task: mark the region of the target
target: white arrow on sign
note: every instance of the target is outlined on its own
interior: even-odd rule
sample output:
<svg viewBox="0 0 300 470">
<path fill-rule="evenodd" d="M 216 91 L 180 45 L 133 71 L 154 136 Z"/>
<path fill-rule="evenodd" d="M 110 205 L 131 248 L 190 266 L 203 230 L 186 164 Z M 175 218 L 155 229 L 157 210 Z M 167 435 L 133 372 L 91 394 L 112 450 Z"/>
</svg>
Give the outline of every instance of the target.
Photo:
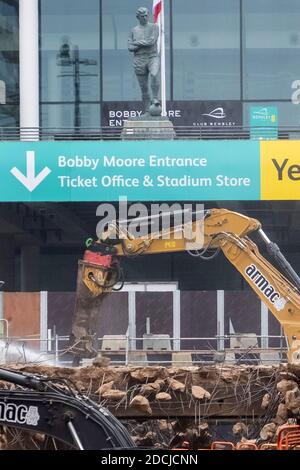
<svg viewBox="0 0 300 470">
<path fill-rule="evenodd" d="M 26 156 L 27 170 L 25 176 L 18 168 L 14 167 L 11 172 L 31 193 L 52 171 L 46 166 L 38 175 L 35 175 L 35 151 L 27 151 Z"/>
</svg>

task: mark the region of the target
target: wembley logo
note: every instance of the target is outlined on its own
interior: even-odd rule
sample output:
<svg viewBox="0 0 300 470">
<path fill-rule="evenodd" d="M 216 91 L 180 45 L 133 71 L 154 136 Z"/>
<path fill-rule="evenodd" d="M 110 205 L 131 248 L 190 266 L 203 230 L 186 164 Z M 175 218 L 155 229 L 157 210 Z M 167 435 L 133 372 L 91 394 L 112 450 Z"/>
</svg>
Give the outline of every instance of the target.
<svg viewBox="0 0 300 470">
<path fill-rule="evenodd" d="M 269 301 L 273 304 L 277 311 L 283 310 L 286 304 L 286 300 L 282 297 L 280 295 L 270 283 L 266 278 L 257 268 L 254 264 L 250 264 L 245 270 L 247 275 L 255 285 L 264 295 Z"/>
<path fill-rule="evenodd" d="M 261 116 L 267 117 L 269 113 L 267 108 L 262 108 L 259 110 L 254 112 L 253 114 Z"/>
<path fill-rule="evenodd" d="M 217 119 L 225 119 L 226 117 L 226 113 L 224 112 L 224 108 L 220 107 L 216 108 L 209 113 L 204 113 L 201 115 Z"/>
<path fill-rule="evenodd" d="M 273 114 L 270 112 L 271 110 L 267 108 L 262 108 L 258 110 L 253 112 L 252 117 L 255 120 L 262 120 L 260 121 L 267 120 L 271 120 L 272 122 L 276 122 L 276 116 L 273 112 Z"/>
<path fill-rule="evenodd" d="M 30 426 L 36 426 L 40 418 L 38 411 L 38 407 L 34 406 L 18 405 L 14 403 L 10 403 L 8 404 L 4 402 L 0 402 L 0 421 L 9 423 L 22 424 L 26 424 Z"/>
</svg>

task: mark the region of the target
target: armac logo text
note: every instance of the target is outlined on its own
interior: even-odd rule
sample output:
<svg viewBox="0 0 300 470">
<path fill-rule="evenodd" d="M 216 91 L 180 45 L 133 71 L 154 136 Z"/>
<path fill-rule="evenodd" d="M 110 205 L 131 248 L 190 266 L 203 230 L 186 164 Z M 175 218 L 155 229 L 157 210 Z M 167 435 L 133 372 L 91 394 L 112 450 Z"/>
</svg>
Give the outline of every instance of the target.
<svg viewBox="0 0 300 470">
<path fill-rule="evenodd" d="M 0 402 L 0 422 L 8 423 L 23 424 L 34 426 L 38 424 L 40 417 L 38 410 L 38 407 L 34 406 L 28 406 L 24 404 L 8 403 Z"/>
<path fill-rule="evenodd" d="M 257 287 L 275 308 L 279 311 L 284 309 L 286 302 L 286 300 L 282 297 L 280 295 L 267 279 L 257 267 L 255 264 L 250 264 L 245 270 L 246 274 L 250 279 L 253 284 Z"/>
</svg>

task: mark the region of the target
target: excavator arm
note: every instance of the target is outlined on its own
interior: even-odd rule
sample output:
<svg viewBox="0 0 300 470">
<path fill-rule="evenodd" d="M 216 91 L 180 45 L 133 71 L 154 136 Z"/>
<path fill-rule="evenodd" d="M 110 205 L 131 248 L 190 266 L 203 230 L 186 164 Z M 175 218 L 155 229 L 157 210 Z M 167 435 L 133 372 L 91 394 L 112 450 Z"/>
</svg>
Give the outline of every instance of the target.
<svg viewBox="0 0 300 470">
<path fill-rule="evenodd" d="M 128 432 L 123 426 L 111 413 L 76 390 L 70 380 L 58 378 L 51 378 L 18 372 L 0 368 L 0 380 L 13 384 L 12 390 L 0 389 L 0 425 L 14 428 L 35 433 L 41 433 L 52 438 L 58 443 L 66 445 L 70 448 L 81 450 L 92 450 L 133 448 L 134 444 Z"/>
<path fill-rule="evenodd" d="M 241 274 L 281 324 L 286 336 L 289 350 L 287 359 L 292 363 L 300 363 L 300 279 L 275 244 L 270 241 L 263 231 L 258 220 L 224 209 L 213 209 L 204 213 L 202 219 L 188 224 L 176 225 L 170 228 L 139 237 L 133 237 L 123 225 L 114 221 L 97 241 L 91 244 L 85 254 L 84 259 L 79 262 L 76 303 L 72 326 L 71 349 L 74 355 L 80 357 L 94 357 L 97 353 L 97 346 L 95 342 L 96 321 L 100 311 L 103 298 L 120 283 L 122 288 L 122 272 L 119 261 L 123 257 L 188 251 L 194 256 L 207 259 L 211 258 L 221 250 L 227 258 Z M 270 253 L 280 267 L 280 271 L 276 268 L 261 255 L 256 244 L 249 238 L 249 234 L 255 231 L 260 235 Z M 203 242 L 201 248 L 191 252 L 190 247 L 192 239 Z M 111 240 L 112 233 L 117 234 L 117 239 Z"/>
<path fill-rule="evenodd" d="M 224 233 L 217 236 L 223 253 L 241 274 L 279 322 L 283 328 L 286 337 L 288 348 L 288 362 L 295 364 L 300 364 L 300 297 L 299 290 L 278 270 L 261 255 L 256 244 L 247 237 L 243 239 L 232 234 Z M 287 273 L 292 276 L 293 271 Z"/>
</svg>

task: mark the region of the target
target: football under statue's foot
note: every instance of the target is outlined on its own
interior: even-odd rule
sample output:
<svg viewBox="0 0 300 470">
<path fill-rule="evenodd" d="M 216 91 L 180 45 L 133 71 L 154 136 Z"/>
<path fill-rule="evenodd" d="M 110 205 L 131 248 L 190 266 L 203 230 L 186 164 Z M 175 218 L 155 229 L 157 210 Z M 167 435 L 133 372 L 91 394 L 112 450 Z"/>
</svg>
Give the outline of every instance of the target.
<svg viewBox="0 0 300 470">
<path fill-rule="evenodd" d="M 162 110 L 161 104 L 159 100 L 158 99 L 154 99 L 149 108 L 149 112 L 151 116 L 161 116 Z"/>
</svg>

